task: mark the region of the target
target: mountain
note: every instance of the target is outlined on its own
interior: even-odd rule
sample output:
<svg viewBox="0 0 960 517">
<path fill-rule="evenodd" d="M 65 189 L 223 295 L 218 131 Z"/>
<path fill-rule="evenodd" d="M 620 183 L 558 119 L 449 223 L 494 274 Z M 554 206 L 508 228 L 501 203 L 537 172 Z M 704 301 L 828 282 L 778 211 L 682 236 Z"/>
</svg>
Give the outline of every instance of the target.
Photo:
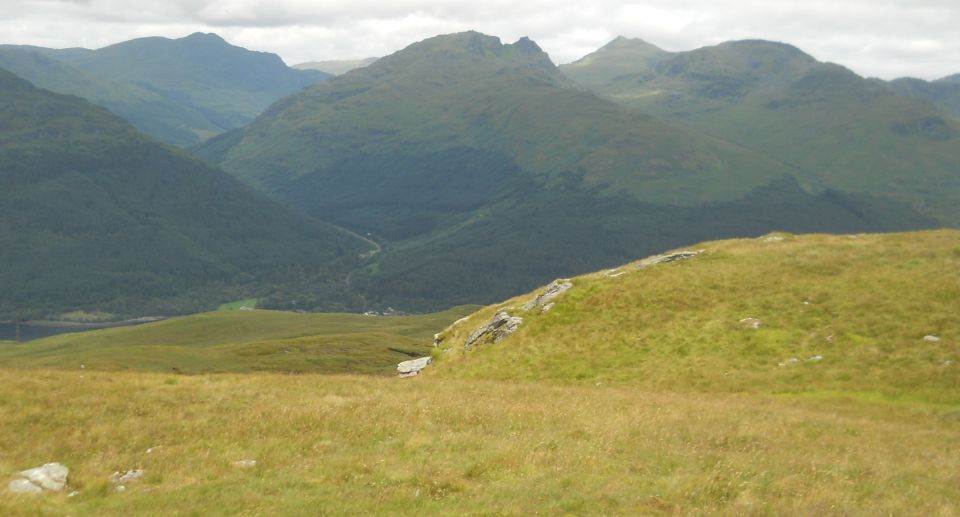
<svg viewBox="0 0 960 517">
<path fill-rule="evenodd" d="M 819 188 L 831 188 L 892 199 L 909 205 L 946 225 L 960 225 L 960 124 L 926 101 L 896 95 L 883 85 L 863 78 L 838 65 L 819 62 L 792 45 L 752 40 L 724 43 L 687 52 L 656 54 L 657 58 L 622 58 L 626 52 L 616 46 L 599 50 L 586 61 L 562 67 L 586 87 L 618 103 L 719 136 L 789 164 L 815 177 Z M 632 42 L 638 53 L 650 52 L 645 42 Z M 632 40 L 621 40 L 621 47 Z"/>
<path fill-rule="evenodd" d="M 199 33 L 180 39 L 146 38 L 129 41 L 96 50 L 76 49 L 61 50 L 11 46 L 0 47 L 0 65 L 41 87 L 60 93 L 79 95 L 105 107 L 129 121 L 139 129 L 169 143 L 180 145 L 191 145 L 229 130 L 246 125 L 275 100 L 331 77 L 323 72 L 296 70 L 288 67 L 274 54 L 255 52 L 231 45 L 216 35 Z"/>
<path fill-rule="evenodd" d="M 251 184 L 316 216 L 378 239 L 385 249 L 351 276 L 351 287 L 373 305 L 422 310 L 501 299 L 558 276 L 587 271 L 661 249 L 715 237 L 756 234 L 776 229 L 799 231 L 848 231 L 904 229 L 930 226 L 936 223 L 899 203 L 827 189 L 811 193 L 818 178 L 790 165 L 692 129 L 630 110 L 583 90 L 563 75 L 535 43 L 525 38 L 511 44 L 474 32 L 430 38 L 360 69 L 279 101 L 247 128 L 218 137 L 197 150 L 198 154 Z"/>
<path fill-rule="evenodd" d="M 0 192 L 0 306 L 0 319 L 55 317 L 69 311 L 106 312 L 121 316 L 157 315 L 197 310 L 233 299 L 273 292 L 271 286 L 310 278 L 333 261 L 353 257 L 370 245 L 339 229 L 314 220 L 254 192 L 232 178 L 181 151 L 152 140 L 106 110 L 77 97 L 54 94 L 0 69 L 0 180 L 5 187 Z"/>
<path fill-rule="evenodd" d="M 584 57 L 579 60 L 560 67 L 563 73 L 578 83 L 590 88 L 602 86 L 625 75 L 623 62 L 642 63 L 646 66 L 651 67 L 672 54 L 636 37 L 632 39 L 619 36 L 599 50 Z"/>
<path fill-rule="evenodd" d="M 656 262 L 666 254 L 569 280 L 569 289 L 550 300 L 528 310 L 523 307 L 547 289 L 499 302 L 459 322 L 439 335 L 442 350 L 433 353 L 440 362 L 423 372 L 428 376 L 636 386 L 654 391 L 760 393 L 807 392 L 857 394 L 951 404 L 960 402 L 960 370 L 953 366 L 960 358 L 960 329 L 956 317 L 960 295 L 960 230 L 875 235 L 792 235 L 779 233 L 757 239 L 708 242 L 687 248 L 700 252 L 683 260 Z M 489 334 L 466 348 L 467 341 L 499 311 L 522 319 L 516 331 L 495 343 Z"/>
<path fill-rule="evenodd" d="M 308 62 L 296 65 L 293 68 L 300 70 L 318 70 L 335 76 L 344 74 L 352 70 L 366 67 L 379 59 L 375 57 L 356 60 L 333 60 L 313 62 Z"/>
<path fill-rule="evenodd" d="M 960 118 L 960 74 L 934 81 L 926 81 L 914 78 L 901 78 L 887 83 L 890 88 L 899 95 L 920 98 L 928 100 L 944 111 L 952 115 L 956 118 Z"/>
</svg>

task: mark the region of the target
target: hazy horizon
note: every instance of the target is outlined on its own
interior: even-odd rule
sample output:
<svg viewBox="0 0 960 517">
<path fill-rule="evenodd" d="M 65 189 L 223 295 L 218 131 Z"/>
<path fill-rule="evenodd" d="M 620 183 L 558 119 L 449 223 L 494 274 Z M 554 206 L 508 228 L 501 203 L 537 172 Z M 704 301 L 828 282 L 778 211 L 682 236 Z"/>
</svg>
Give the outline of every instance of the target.
<svg viewBox="0 0 960 517">
<path fill-rule="evenodd" d="M 174 0 L 163 4 L 135 5 L 117 0 L 7 0 L 0 8 L 0 29 L 7 35 L 1 43 L 63 48 L 76 47 L 99 48 L 135 38 L 153 36 L 177 38 L 197 32 L 216 33 L 234 45 L 278 54 L 290 65 L 311 61 L 357 59 L 387 55 L 413 43 L 436 35 L 473 30 L 500 37 L 506 43 L 527 36 L 536 41 L 557 64 L 573 62 L 619 36 L 643 39 L 669 51 L 683 51 L 732 40 L 761 39 L 791 43 L 820 60 L 841 64 L 864 76 L 888 79 L 905 76 L 935 79 L 960 73 L 960 34 L 953 29 L 960 23 L 960 7 L 950 0 L 893 0 L 878 6 L 866 0 L 753 2 L 696 0 L 632 2 L 599 1 L 586 4 L 571 1 L 549 2 L 538 0 L 522 3 L 493 0 L 477 6 L 462 0 L 448 2 L 363 0 L 316 3 L 303 0 L 280 0 L 269 3 L 246 0 Z"/>
</svg>

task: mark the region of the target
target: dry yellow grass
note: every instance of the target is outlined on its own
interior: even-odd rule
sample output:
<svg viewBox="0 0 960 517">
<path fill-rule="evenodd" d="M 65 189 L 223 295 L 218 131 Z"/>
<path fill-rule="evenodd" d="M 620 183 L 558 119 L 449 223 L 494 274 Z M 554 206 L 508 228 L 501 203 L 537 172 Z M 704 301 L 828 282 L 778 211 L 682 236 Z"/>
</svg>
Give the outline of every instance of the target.
<svg viewBox="0 0 960 517">
<path fill-rule="evenodd" d="M 5 484 L 18 470 L 57 460 L 71 467 L 70 488 L 80 495 L 1 496 L 1 515 L 564 515 L 710 514 L 763 515 L 953 515 L 960 512 L 960 411 L 955 407 L 747 395 L 654 393 L 629 388 L 587 385 L 565 386 L 421 378 L 406 380 L 367 377 L 273 374 L 174 376 L 159 374 L 0 369 L 0 470 Z M 117 494 L 107 480 L 112 471 L 145 468 L 146 478 Z M 249 458 L 259 462 L 254 469 L 238 469 L 231 462 Z"/>
</svg>

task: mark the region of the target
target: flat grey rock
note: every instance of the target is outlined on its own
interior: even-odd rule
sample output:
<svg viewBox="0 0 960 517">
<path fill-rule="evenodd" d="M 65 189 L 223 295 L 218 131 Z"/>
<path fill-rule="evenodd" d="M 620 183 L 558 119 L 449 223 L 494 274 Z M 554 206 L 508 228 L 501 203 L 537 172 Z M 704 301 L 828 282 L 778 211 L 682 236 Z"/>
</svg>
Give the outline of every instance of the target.
<svg viewBox="0 0 960 517">
<path fill-rule="evenodd" d="M 397 366 L 398 375 L 402 378 L 412 377 L 417 375 L 432 362 L 432 357 L 429 356 L 401 362 Z"/>
<path fill-rule="evenodd" d="M 8 490 L 13 493 L 20 494 L 38 494 L 43 492 L 41 487 L 32 483 L 30 480 L 21 478 L 10 482 L 8 485 Z"/>
<path fill-rule="evenodd" d="M 66 486 L 69 470 L 66 466 L 58 463 L 50 463 L 42 466 L 30 469 L 20 472 L 20 475 L 39 487 L 49 491 L 61 491 Z"/>
</svg>

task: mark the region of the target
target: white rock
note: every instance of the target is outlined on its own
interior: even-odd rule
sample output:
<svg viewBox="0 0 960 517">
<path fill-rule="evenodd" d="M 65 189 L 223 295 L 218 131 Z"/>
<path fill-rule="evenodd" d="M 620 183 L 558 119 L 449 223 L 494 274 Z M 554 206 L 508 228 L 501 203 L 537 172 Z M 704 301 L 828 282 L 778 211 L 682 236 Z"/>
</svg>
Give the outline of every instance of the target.
<svg viewBox="0 0 960 517">
<path fill-rule="evenodd" d="M 71 493 L 66 496 L 69 498 L 73 498 L 81 494 L 80 493 L 79 491 L 72 491 Z"/>
<path fill-rule="evenodd" d="M 24 494 L 37 494 L 42 493 L 42 489 L 27 479 L 18 479 L 10 482 L 8 485 L 8 490 L 13 493 Z"/>
<path fill-rule="evenodd" d="M 926 335 L 928 336 L 924 336 L 923 340 L 927 342 L 932 342 L 930 343 L 938 342 L 942 339 L 941 338 L 937 336 L 933 335 Z"/>
<path fill-rule="evenodd" d="M 550 311 L 555 305 L 556 304 L 552 302 L 550 303 L 549 303 L 542 308 L 541 313 L 546 313 Z"/>
<path fill-rule="evenodd" d="M 775 235 L 770 235 L 772 236 L 767 236 L 763 238 L 762 239 L 763 242 L 771 243 L 776 242 L 781 242 L 785 239 L 781 236 Z"/>
<path fill-rule="evenodd" d="M 755 318 L 750 317 L 739 320 L 741 321 L 738 322 L 746 328 L 751 329 L 759 329 L 761 326 L 761 321 Z"/>
<path fill-rule="evenodd" d="M 34 484 L 46 490 L 53 491 L 60 491 L 65 487 L 69 473 L 69 469 L 64 465 L 57 463 L 50 463 L 39 467 L 20 472 L 20 475 L 27 479 Z"/>
<path fill-rule="evenodd" d="M 399 363 L 397 367 L 398 375 L 402 378 L 412 377 L 418 375 L 420 371 L 427 367 L 432 361 L 432 357 L 427 356 Z"/>
<path fill-rule="evenodd" d="M 250 459 L 244 459 L 238 460 L 233 462 L 233 466 L 240 468 L 252 468 L 257 465 L 257 461 Z"/>
<path fill-rule="evenodd" d="M 111 475 L 110 479 L 114 484 L 121 485 L 142 479 L 146 473 L 142 470 L 138 469 L 130 470 L 123 473 L 115 472 Z"/>
<path fill-rule="evenodd" d="M 817 355 L 812 357 L 807 360 L 809 362 L 819 362 L 823 360 L 823 356 L 819 355 Z"/>
</svg>

